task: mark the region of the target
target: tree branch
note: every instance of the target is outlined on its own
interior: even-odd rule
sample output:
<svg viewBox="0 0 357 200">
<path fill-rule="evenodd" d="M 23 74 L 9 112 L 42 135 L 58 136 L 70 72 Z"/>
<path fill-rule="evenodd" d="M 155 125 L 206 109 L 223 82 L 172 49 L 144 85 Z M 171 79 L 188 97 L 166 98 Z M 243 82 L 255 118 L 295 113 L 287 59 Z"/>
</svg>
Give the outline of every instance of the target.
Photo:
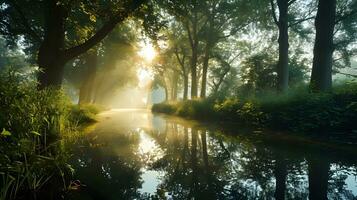
<svg viewBox="0 0 357 200">
<path fill-rule="evenodd" d="M 187 30 L 190 45 L 192 49 L 194 48 L 194 44 L 192 35 L 190 29 L 188 22 L 184 23 L 184 24 L 186 28 L 186 32 Z"/>
<path fill-rule="evenodd" d="M 343 75 L 350 76 L 354 78 L 357 78 L 357 75 L 353 74 L 346 73 L 342 72 L 335 71 L 335 73 L 342 74 Z"/>
<path fill-rule="evenodd" d="M 130 14 L 141 6 L 146 0 L 133 0 L 133 5 L 128 9 L 120 13 L 114 17 L 112 18 L 99 29 L 93 36 L 83 43 L 63 51 L 64 57 L 67 61 L 85 52 L 97 44 L 102 40 L 114 29 L 117 24 L 124 21 Z"/>
<path fill-rule="evenodd" d="M 294 20 L 294 23 L 288 25 L 290 26 L 287 27 L 291 27 L 301 23 L 305 21 L 307 21 L 315 18 L 313 17 L 307 17 L 309 18 L 297 19 L 299 20 Z"/>
<path fill-rule="evenodd" d="M 276 15 L 275 10 L 274 0 L 270 0 L 271 8 L 273 19 L 276 25 L 279 26 L 279 22 Z"/>
<path fill-rule="evenodd" d="M 357 10 L 353 10 L 347 14 L 344 15 L 337 18 L 335 22 L 335 24 L 336 24 L 356 14 L 357 14 Z"/>
</svg>

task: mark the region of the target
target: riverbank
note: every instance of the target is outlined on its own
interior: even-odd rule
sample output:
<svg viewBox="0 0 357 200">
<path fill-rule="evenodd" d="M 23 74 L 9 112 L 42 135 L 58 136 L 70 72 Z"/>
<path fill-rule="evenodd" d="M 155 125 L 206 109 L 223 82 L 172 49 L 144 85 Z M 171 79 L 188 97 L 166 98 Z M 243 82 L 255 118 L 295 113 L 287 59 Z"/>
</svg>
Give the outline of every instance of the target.
<svg viewBox="0 0 357 200">
<path fill-rule="evenodd" d="M 216 98 L 212 98 L 174 102 L 165 102 L 153 105 L 152 110 L 154 112 L 180 116 L 186 118 L 207 121 L 221 121 L 238 123 L 242 125 L 267 128 L 279 130 L 285 130 L 295 132 L 308 132 L 322 134 L 326 132 L 333 131 L 355 133 L 357 132 L 357 83 L 347 83 L 336 87 L 331 93 L 311 93 L 303 89 L 283 95 L 271 94 L 266 94 L 255 97 L 237 97 L 222 99 Z"/>
</svg>

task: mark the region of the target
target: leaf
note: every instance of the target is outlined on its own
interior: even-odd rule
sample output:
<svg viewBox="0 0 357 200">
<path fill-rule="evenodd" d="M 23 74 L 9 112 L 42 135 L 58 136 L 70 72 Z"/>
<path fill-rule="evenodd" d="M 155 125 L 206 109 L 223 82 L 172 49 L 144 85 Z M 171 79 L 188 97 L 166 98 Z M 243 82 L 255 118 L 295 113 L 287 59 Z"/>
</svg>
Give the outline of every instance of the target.
<svg viewBox="0 0 357 200">
<path fill-rule="evenodd" d="M 31 133 L 37 136 L 41 136 L 41 134 L 35 131 L 31 131 Z"/>
<path fill-rule="evenodd" d="M 12 134 L 4 128 L 3 129 L 0 135 L 5 136 L 11 136 Z"/>
</svg>

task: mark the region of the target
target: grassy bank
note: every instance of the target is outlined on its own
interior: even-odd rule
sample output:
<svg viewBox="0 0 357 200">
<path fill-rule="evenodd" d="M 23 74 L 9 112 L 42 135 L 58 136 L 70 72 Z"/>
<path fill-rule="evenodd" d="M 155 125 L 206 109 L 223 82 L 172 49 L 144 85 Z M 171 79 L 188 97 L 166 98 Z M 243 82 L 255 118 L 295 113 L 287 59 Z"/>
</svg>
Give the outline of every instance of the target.
<svg viewBox="0 0 357 200">
<path fill-rule="evenodd" d="M 27 78 L 14 72 L 4 74 L 0 74 L 0 166 L 0 199 L 35 199 L 40 196 L 43 199 L 51 199 L 49 195 L 64 195 L 70 184 L 72 169 L 67 163 L 70 156 L 70 152 L 67 147 L 69 139 L 80 136 L 80 128 L 83 124 L 90 123 L 95 121 L 95 114 L 100 111 L 93 106 L 88 105 L 80 107 L 72 104 L 66 95 L 61 90 L 49 89 L 38 91 L 34 82 Z"/>
<path fill-rule="evenodd" d="M 335 87 L 331 93 L 319 94 L 309 93 L 307 89 L 301 88 L 284 95 L 270 94 L 263 94 L 257 97 L 235 97 L 218 100 L 220 98 L 210 98 L 198 100 L 192 100 L 177 102 L 166 102 L 153 105 L 152 110 L 154 112 L 176 115 L 187 118 L 202 120 L 210 120 L 235 122 L 250 126 L 255 126 L 299 132 L 317 132 L 322 134 L 326 131 L 357 131 L 357 83 L 345 83 L 345 84 Z"/>
</svg>

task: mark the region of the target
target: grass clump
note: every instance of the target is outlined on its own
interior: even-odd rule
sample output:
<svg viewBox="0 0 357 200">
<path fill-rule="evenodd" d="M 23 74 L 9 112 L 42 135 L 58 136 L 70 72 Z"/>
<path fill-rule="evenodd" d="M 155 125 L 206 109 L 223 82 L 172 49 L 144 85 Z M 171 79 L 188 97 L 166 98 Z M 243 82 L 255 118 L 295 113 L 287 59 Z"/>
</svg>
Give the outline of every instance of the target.
<svg viewBox="0 0 357 200">
<path fill-rule="evenodd" d="M 16 72 L 12 71 L 0 74 L 0 183 L 0 199 L 35 199 L 40 194 L 44 198 L 51 193 L 58 195 L 65 192 L 69 178 L 72 172 L 72 168 L 67 164 L 70 154 L 66 148 L 65 142 L 62 138 L 69 137 L 73 133 L 78 132 L 78 126 L 83 123 L 95 121 L 94 115 L 99 112 L 94 107 L 90 106 L 79 107 L 72 105 L 69 99 L 62 90 L 54 89 L 50 89 L 38 90 L 34 81 Z"/>
</svg>

